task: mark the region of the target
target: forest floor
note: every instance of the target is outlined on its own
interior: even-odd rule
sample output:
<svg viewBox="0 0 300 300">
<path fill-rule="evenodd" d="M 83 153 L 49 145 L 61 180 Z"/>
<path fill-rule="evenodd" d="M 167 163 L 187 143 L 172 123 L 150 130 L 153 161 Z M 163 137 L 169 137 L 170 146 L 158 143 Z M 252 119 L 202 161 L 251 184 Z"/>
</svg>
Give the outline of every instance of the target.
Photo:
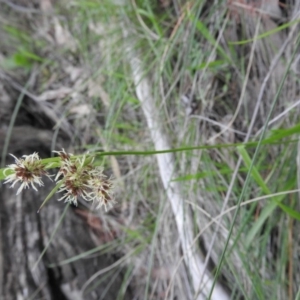
<svg viewBox="0 0 300 300">
<path fill-rule="evenodd" d="M 299 107 L 300 101 L 299 77 L 300 71 L 300 0 L 288 0 L 281 2 L 271 0 L 257 1 L 231 0 L 213 1 L 159 0 L 78 0 L 66 1 L 44 0 L 26 1 L 0 0 L 0 129 L 4 131 L 20 125 L 53 131 L 57 137 L 67 137 L 67 151 L 78 154 L 85 152 L 112 151 L 117 153 L 94 160 L 116 181 L 114 196 L 117 204 L 110 211 L 96 210 L 82 201 L 76 211 L 79 219 L 84 220 L 95 236 L 95 248 L 99 240 L 104 245 L 98 253 L 111 253 L 120 258 L 111 267 L 125 273 L 118 298 L 122 298 L 128 286 L 137 299 L 289 299 L 300 298 L 299 231 L 299 150 L 298 135 L 300 131 Z M 22 93 L 20 110 L 16 104 Z M 162 150 L 171 150 L 163 154 L 153 153 Z M 51 147 L 58 151 L 54 139 Z"/>
</svg>

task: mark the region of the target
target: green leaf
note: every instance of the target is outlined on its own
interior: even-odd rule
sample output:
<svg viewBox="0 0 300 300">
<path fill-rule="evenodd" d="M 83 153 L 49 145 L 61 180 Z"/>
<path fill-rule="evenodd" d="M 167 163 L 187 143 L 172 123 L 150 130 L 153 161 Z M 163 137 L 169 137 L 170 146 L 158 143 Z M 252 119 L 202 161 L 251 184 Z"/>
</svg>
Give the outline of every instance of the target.
<svg viewBox="0 0 300 300">
<path fill-rule="evenodd" d="M 275 200 L 278 206 L 285 212 L 290 216 L 295 219 L 299 221 L 300 221 L 300 213 L 293 209 L 287 206 L 282 203 L 279 203 L 281 202 Z"/>
<path fill-rule="evenodd" d="M 30 60 L 41 62 L 44 62 L 44 59 L 41 57 L 23 48 L 22 47 L 19 51 L 20 55 L 22 55 L 26 58 Z"/>
<path fill-rule="evenodd" d="M 221 67 L 226 65 L 226 61 L 222 60 L 214 60 L 216 61 L 207 62 L 209 63 L 205 62 L 204 62 L 197 66 L 196 66 L 189 69 L 196 70 L 201 70 L 205 68 L 212 69 L 219 69 Z"/>
<path fill-rule="evenodd" d="M 39 213 L 40 211 L 45 205 L 49 200 L 58 190 L 62 184 L 63 184 L 64 180 L 60 180 L 62 181 L 59 181 L 56 185 L 51 191 L 41 205 L 37 212 Z"/>
<path fill-rule="evenodd" d="M 274 130 L 272 131 L 272 135 L 264 141 L 269 142 L 277 141 L 295 134 L 299 134 L 300 132 L 300 123 L 299 123 L 294 126 L 289 128 L 284 129 L 280 129 Z"/>
<path fill-rule="evenodd" d="M 260 230 L 267 218 L 272 214 L 276 207 L 280 207 L 283 211 L 293 218 L 300 220 L 300 214 L 296 211 L 289 207 L 281 203 L 285 199 L 285 195 L 275 197 L 271 198 L 272 202 L 268 203 L 263 209 L 259 217 L 256 221 L 253 226 L 248 233 L 246 239 L 246 247 L 249 247 L 253 240 L 256 235 Z M 260 175 L 256 167 L 253 164 L 252 172 L 251 174 L 256 182 L 261 188 L 264 193 L 268 195 L 272 194 L 267 185 L 263 179 Z M 247 168 L 250 169 L 252 161 L 248 154 L 243 146 L 238 146 L 237 148 Z"/>
<path fill-rule="evenodd" d="M 4 25 L 3 27 L 5 31 L 11 35 L 13 37 L 24 43 L 30 43 L 32 40 L 30 36 L 26 33 L 18 28 L 12 27 L 14 26 Z"/>
</svg>

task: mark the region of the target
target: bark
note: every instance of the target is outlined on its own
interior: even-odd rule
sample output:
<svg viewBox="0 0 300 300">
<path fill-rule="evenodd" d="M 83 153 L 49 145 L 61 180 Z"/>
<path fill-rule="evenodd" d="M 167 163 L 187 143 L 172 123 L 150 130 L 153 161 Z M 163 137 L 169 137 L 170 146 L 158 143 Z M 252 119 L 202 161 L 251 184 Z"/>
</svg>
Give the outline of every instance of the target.
<svg viewBox="0 0 300 300">
<path fill-rule="evenodd" d="M 75 300 L 104 299 L 117 299 L 122 282 L 122 277 L 119 273 L 104 274 L 92 282 L 84 292 L 80 289 L 88 279 L 98 271 L 111 265 L 114 261 L 111 255 L 90 255 L 66 264 L 58 266 L 57 264 L 62 261 L 84 253 L 96 247 L 87 225 L 76 215 L 73 208 L 69 207 L 50 245 L 35 268 L 34 267 L 50 239 L 63 213 L 66 204 L 57 201 L 57 196 L 53 197 L 41 211 L 37 213 L 39 207 L 53 187 L 53 182 L 44 180 L 45 186 L 37 192 L 32 189 L 24 190 L 16 197 L 17 184 L 14 189 L 2 184 L 0 190 L 0 300 L 7 300 L 38 299 L 61 300 L 70 299 Z M 40 150 L 41 155 L 49 155 L 50 144 L 52 140 L 52 135 L 50 131 L 36 129 L 28 127 L 20 127 L 13 130 L 11 141 L 8 152 L 18 156 Z M 5 135 L 3 129 L 0 133 L 0 153 L 2 153 Z M 125 299 L 132 299 L 127 292 Z M 12 163 L 8 159 L 5 163 Z"/>
</svg>

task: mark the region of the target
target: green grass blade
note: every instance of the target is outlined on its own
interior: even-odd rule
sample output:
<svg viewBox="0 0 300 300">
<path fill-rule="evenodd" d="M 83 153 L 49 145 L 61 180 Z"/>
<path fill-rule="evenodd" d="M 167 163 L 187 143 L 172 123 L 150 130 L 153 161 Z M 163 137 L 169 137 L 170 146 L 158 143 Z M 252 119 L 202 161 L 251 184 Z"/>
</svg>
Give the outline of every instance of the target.
<svg viewBox="0 0 300 300">
<path fill-rule="evenodd" d="M 253 165 L 257 158 L 263 142 L 268 126 L 269 121 L 273 112 L 280 95 L 288 74 L 297 52 L 300 44 L 300 35 L 298 35 L 295 45 L 294 50 L 290 58 L 290 59 L 275 96 L 263 127 L 255 152 L 253 156 L 252 163 L 250 166 L 248 173 L 246 177 L 244 185 L 238 199 L 237 208 L 234 214 L 224 248 L 221 255 L 219 262 L 217 266 L 213 284 L 210 291 L 208 298 L 211 298 L 212 294 L 220 272 L 222 267 L 223 263 L 229 244 L 229 242 L 233 232 L 233 228 L 238 215 L 241 204 L 247 189 L 250 182 L 251 171 L 253 167 Z"/>
<path fill-rule="evenodd" d="M 195 24 L 197 29 L 209 43 L 215 47 L 219 53 L 227 62 L 231 62 L 231 60 L 227 53 L 224 50 L 217 42 L 216 40 L 210 32 L 208 28 L 206 27 L 204 23 L 199 20 L 196 19 L 193 15 L 189 15 L 190 20 Z"/>
<path fill-rule="evenodd" d="M 256 235 L 260 230 L 266 220 L 273 212 L 278 205 L 283 211 L 296 220 L 300 220 L 300 213 L 285 205 L 281 203 L 285 197 L 283 194 L 282 196 L 271 198 L 272 202 L 265 206 L 262 211 L 260 215 L 249 232 L 246 238 L 246 247 L 249 247 L 253 241 L 253 240 Z M 236 148 L 238 149 L 240 155 L 241 155 L 246 166 L 250 171 L 250 166 L 253 165 L 251 170 L 251 174 L 255 181 L 261 188 L 265 194 L 270 195 L 272 194 L 270 190 L 265 182 L 254 165 L 252 161 L 244 147 L 240 146 Z"/>
<path fill-rule="evenodd" d="M 58 190 L 63 183 L 63 179 L 62 181 L 58 182 L 56 185 L 51 191 L 43 202 L 39 208 L 37 212 L 39 213 L 40 211 L 45 205 L 49 200 Z"/>
<path fill-rule="evenodd" d="M 263 33 L 259 35 L 254 38 L 236 42 L 229 42 L 229 44 L 234 45 L 241 45 L 254 42 L 254 41 L 265 38 L 271 36 L 271 35 L 281 31 L 294 25 L 295 25 L 300 22 L 300 19 L 298 19 L 291 22 L 286 23 L 273 29 Z"/>
<path fill-rule="evenodd" d="M 35 270 L 35 269 L 42 258 L 46 252 L 51 243 L 63 220 L 65 216 L 70 205 L 69 202 L 65 207 L 65 208 L 59 220 L 56 225 L 55 229 L 53 231 L 47 244 L 44 248 L 38 259 L 34 265 L 32 269 L 32 271 Z"/>
</svg>

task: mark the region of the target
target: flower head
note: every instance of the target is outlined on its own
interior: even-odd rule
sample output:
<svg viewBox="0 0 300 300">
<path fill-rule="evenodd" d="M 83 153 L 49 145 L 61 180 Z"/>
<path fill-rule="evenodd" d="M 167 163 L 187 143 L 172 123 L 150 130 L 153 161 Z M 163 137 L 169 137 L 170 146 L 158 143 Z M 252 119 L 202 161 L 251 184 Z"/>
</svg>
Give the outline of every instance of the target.
<svg viewBox="0 0 300 300">
<path fill-rule="evenodd" d="M 88 201 L 89 199 L 89 187 L 86 185 L 90 177 L 89 172 L 91 171 L 92 167 L 90 163 L 86 163 L 86 155 L 81 158 L 77 157 L 75 158 L 70 155 L 68 155 L 64 152 L 58 152 L 61 157 L 61 165 L 58 173 L 55 179 L 57 181 L 60 176 L 64 177 L 58 181 L 61 185 L 59 192 L 65 192 L 65 195 L 58 200 L 65 200 L 65 202 L 74 203 L 72 204 L 77 205 L 78 197 L 82 197 L 84 199 Z"/>
<path fill-rule="evenodd" d="M 114 201 L 112 195 L 112 190 L 113 184 L 111 179 L 107 179 L 103 173 L 103 169 L 92 165 L 93 161 L 93 158 L 85 155 L 80 158 L 67 153 L 64 151 L 55 151 L 61 157 L 61 165 L 55 180 L 61 184 L 60 188 L 58 192 L 62 192 L 66 193 L 58 200 L 64 200 L 77 206 L 77 204 L 80 197 L 87 201 L 93 201 L 97 208 L 104 206 L 106 210 L 112 207 L 115 202 Z"/>
<path fill-rule="evenodd" d="M 77 199 L 81 198 L 87 201 L 93 201 L 97 209 L 104 206 L 106 210 L 112 207 L 115 202 L 112 195 L 113 185 L 113 181 L 105 176 L 102 168 L 93 166 L 94 155 L 75 156 L 62 150 L 63 151 L 55 151 L 60 157 L 60 167 L 55 179 L 57 185 L 58 192 L 64 193 L 60 200 L 64 200 L 75 205 L 79 204 Z M 51 179 L 51 175 L 45 170 L 51 167 L 52 163 L 46 165 L 46 162 L 42 162 L 37 152 L 30 155 L 23 155 L 22 158 L 18 158 L 11 154 L 16 163 L 8 165 L 4 172 L 6 179 L 4 183 L 10 183 L 13 188 L 18 181 L 21 184 L 17 191 L 17 195 L 25 188 L 31 187 L 37 191 L 36 185 L 43 186 L 42 176 L 46 176 Z"/>
<path fill-rule="evenodd" d="M 92 190 L 90 194 L 90 201 L 91 199 L 95 205 L 96 203 L 96 209 L 100 208 L 100 207 L 104 206 L 106 211 L 112 207 L 115 203 L 112 193 L 113 191 L 113 181 L 105 176 L 102 169 L 97 167 L 91 172 L 91 176 L 88 182 L 88 184 Z"/>
<path fill-rule="evenodd" d="M 66 175 L 70 166 L 70 157 L 73 155 L 70 153 L 66 153 L 64 149 L 61 150 L 63 151 L 52 151 L 60 156 L 61 160 L 61 165 L 59 170 L 55 178 L 55 180 L 56 182 L 59 177 Z"/>
<path fill-rule="evenodd" d="M 16 158 L 14 155 L 10 154 L 15 160 L 15 164 L 8 165 L 4 172 L 5 173 L 10 171 L 8 176 L 6 176 L 6 181 L 3 183 L 11 183 L 12 188 L 18 182 L 22 182 L 17 192 L 17 196 L 24 188 L 29 188 L 30 184 L 33 189 L 37 191 L 35 184 L 37 184 L 40 186 L 44 186 L 43 182 L 41 178 L 44 174 L 50 178 L 50 177 L 45 169 L 45 167 L 42 163 L 39 157 L 38 153 L 34 152 L 33 154 L 29 155 L 23 155 L 21 159 Z"/>
</svg>

